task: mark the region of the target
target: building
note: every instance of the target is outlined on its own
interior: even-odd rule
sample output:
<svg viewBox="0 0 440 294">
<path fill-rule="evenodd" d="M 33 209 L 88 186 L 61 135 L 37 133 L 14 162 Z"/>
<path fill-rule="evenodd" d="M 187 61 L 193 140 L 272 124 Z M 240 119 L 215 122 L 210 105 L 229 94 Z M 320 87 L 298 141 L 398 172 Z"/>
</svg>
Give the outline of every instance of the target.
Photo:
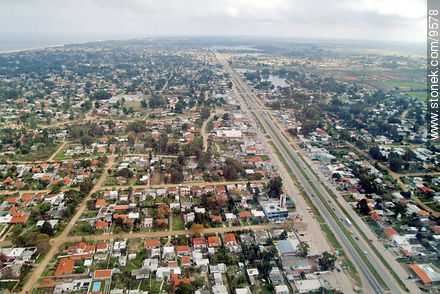
<svg viewBox="0 0 440 294">
<path fill-rule="evenodd" d="M 288 239 L 286 240 L 281 240 L 276 243 L 277 248 L 280 253 L 281 256 L 288 256 L 295 255 L 297 252 L 297 247 L 299 244 L 299 243 L 298 239 Z"/>
<path fill-rule="evenodd" d="M 264 214 L 265 214 L 267 218 L 274 220 L 275 219 L 284 219 L 288 218 L 288 209 L 285 207 L 281 207 L 279 202 L 275 201 L 261 201 L 260 204 L 262 206 Z"/>
<path fill-rule="evenodd" d="M 287 285 L 278 285 L 276 286 L 275 287 L 275 293 L 278 294 L 289 294 L 289 289 Z"/>
<path fill-rule="evenodd" d="M 54 276 L 59 276 L 67 274 L 67 275 L 72 274 L 75 262 L 75 260 L 70 259 L 66 258 L 62 258 L 59 263 L 57 268 L 54 274 Z"/>
<path fill-rule="evenodd" d="M 440 281 L 440 273 L 431 266 L 432 265 L 426 264 L 412 264 L 414 265 L 410 265 L 410 267 L 422 281 L 425 284 L 429 284 L 433 282 L 437 282 Z"/>
<path fill-rule="evenodd" d="M 325 286 L 324 282 L 320 279 L 314 279 L 310 280 L 295 280 L 294 283 L 297 289 L 298 293 L 307 293 L 319 291 L 321 287 L 325 288 Z"/>
</svg>

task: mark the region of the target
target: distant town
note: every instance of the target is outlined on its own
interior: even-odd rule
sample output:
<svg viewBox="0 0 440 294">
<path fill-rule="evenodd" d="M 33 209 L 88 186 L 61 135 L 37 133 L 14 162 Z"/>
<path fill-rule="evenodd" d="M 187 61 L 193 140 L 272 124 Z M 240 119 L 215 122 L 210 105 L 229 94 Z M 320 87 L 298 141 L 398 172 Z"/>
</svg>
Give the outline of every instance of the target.
<svg viewBox="0 0 440 294">
<path fill-rule="evenodd" d="M 297 293 L 438 293 L 440 287 L 440 145 L 427 138 L 425 60 L 424 56 L 402 52 L 307 42 L 204 39 L 159 39 L 108 41 L 0 54 L 0 287 L 4 293 L 97 293 L 108 294 L 187 293 L 208 294 Z"/>
</svg>

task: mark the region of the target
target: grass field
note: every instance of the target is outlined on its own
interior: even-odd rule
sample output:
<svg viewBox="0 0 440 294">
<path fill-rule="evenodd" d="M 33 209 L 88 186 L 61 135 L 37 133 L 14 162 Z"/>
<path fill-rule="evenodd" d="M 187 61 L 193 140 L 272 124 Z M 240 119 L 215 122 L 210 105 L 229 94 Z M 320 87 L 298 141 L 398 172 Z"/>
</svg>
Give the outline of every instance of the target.
<svg viewBox="0 0 440 294">
<path fill-rule="evenodd" d="M 374 87 L 381 89 L 399 88 L 399 89 L 403 91 L 407 91 L 412 92 L 410 91 L 414 90 L 426 89 L 426 84 L 422 83 L 406 81 L 391 80 L 387 81 L 373 80 L 369 80 L 365 82 L 367 83 Z"/>
<path fill-rule="evenodd" d="M 172 230 L 174 231 L 178 230 L 182 230 L 184 229 L 183 220 L 181 216 L 178 216 L 174 215 L 172 219 Z"/>
<path fill-rule="evenodd" d="M 427 98 L 427 92 L 407 92 L 405 93 L 411 97 L 417 98 L 417 99 L 425 101 Z"/>
<path fill-rule="evenodd" d="M 58 149 L 61 144 L 52 144 L 47 145 L 40 145 L 38 149 L 34 151 L 32 151 L 27 154 L 16 154 L 12 160 L 27 161 L 36 161 L 45 160 L 47 159 Z"/>
</svg>

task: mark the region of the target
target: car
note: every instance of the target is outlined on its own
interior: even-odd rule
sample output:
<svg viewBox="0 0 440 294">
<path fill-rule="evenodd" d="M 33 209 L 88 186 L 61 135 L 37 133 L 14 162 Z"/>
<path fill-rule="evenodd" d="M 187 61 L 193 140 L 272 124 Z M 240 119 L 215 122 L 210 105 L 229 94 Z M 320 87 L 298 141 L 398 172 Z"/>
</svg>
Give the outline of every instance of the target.
<svg viewBox="0 0 440 294">
<path fill-rule="evenodd" d="M 331 200 L 328 200 L 329 203 L 331 203 Z"/>
<path fill-rule="evenodd" d="M 360 239 L 356 236 L 355 239 L 358 240 Z"/>
<path fill-rule="evenodd" d="M 365 255 L 368 255 L 368 252 L 366 250 L 364 251 Z"/>
<path fill-rule="evenodd" d="M 373 242 L 373 239 L 369 239 L 370 242 Z"/>
</svg>

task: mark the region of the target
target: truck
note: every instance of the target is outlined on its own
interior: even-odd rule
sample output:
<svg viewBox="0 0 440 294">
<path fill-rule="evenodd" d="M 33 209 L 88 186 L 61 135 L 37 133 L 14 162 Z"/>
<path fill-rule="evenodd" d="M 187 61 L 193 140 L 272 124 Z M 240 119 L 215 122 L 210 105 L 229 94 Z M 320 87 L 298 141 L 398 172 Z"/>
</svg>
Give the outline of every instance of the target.
<svg viewBox="0 0 440 294">
<path fill-rule="evenodd" d="M 347 218 L 345 218 L 345 221 L 348 226 L 351 226 L 351 223 L 349 219 Z"/>
</svg>

